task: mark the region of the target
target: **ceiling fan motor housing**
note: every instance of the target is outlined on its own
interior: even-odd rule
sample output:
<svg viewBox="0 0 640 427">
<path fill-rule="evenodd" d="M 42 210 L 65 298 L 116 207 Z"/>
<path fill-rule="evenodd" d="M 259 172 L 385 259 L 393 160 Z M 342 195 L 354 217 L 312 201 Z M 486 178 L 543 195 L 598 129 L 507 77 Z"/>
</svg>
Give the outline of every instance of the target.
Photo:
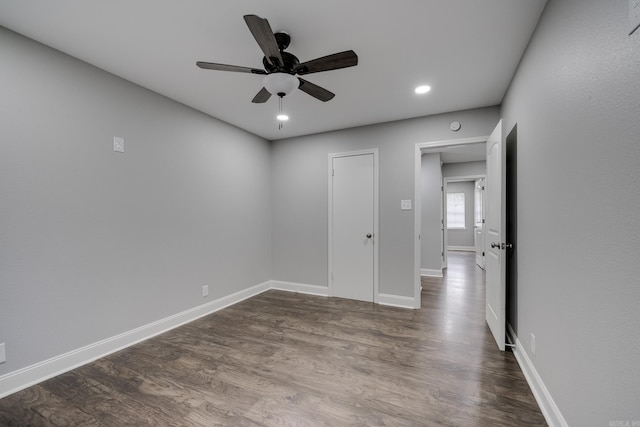
<svg viewBox="0 0 640 427">
<path fill-rule="evenodd" d="M 263 63 L 265 70 L 269 73 L 279 72 L 283 72 L 291 74 L 295 74 L 294 67 L 300 63 L 297 57 L 291 53 L 282 51 L 281 54 L 284 64 L 278 64 L 279 61 L 274 58 L 273 64 L 269 63 L 266 57 L 263 57 Z"/>
</svg>

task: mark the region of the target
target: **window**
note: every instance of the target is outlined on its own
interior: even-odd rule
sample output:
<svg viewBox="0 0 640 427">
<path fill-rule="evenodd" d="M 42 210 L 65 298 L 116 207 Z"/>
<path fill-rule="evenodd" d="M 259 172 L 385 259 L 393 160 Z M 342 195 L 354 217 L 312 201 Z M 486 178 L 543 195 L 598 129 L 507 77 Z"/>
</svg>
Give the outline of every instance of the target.
<svg viewBox="0 0 640 427">
<path fill-rule="evenodd" d="M 447 193 L 447 229 L 466 229 L 465 218 L 465 193 Z"/>
</svg>

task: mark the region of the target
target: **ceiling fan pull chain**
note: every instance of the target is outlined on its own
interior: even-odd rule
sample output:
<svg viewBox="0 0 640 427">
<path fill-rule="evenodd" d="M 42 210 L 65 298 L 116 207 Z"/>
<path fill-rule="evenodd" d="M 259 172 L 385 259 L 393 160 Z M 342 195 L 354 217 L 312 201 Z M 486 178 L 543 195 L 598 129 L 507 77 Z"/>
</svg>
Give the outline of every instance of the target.
<svg viewBox="0 0 640 427">
<path fill-rule="evenodd" d="M 279 116 L 282 115 L 282 108 L 283 98 L 281 95 L 279 98 Z M 283 121 L 279 121 L 279 129 L 280 131 L 283 127 Z"/>
</svg>

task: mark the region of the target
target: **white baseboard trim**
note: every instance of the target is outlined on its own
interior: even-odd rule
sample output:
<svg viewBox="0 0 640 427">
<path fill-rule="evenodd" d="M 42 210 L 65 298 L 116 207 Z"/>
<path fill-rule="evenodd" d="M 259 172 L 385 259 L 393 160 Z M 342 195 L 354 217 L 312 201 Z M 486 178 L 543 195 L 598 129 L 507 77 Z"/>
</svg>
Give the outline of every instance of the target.
<svg viewBox="0 0 640 427">
<path fill-rule="evenodd" d="M 205 316 L 272 289 L 293 292 L 322 296 L 328 296 L 328 287 L 279 281 L 268 281 L 257 285 L 217 299 L 201 305 L 117 335 L 9 373 L 0 377 L 0 398 L 4 397 L 94 361 Z M 416 308 L 414 298 L 384 294 L 379 294 L 379 304 L 406 308 Z"/>
<path fill-rule="evenodd" d="M 513 352 L 520 367 L 544 416 L 547 423 L 550 427 L 568 427 L 567 423 L 531 361 L 529 357 L 510 324 L 507 324 L 507 330 L 511 339 L 515 344 Z"/>
<path fill-rule="evenodd" d="M 307 294 L 321 296 L 328 296 L 328 286 L 323 286 L 304 284 L 289 282 L 271 280 L 270 283 L 270 289 L 286 291 Z"/>
<path fill-rule="evenodd" d="M 270 281 L 260 284 L 173 315 L 83 347 L 6 374 L 0 377 L 0 398 L 4 397 L 31 386 L 101 358 L 175 328 L 264 292 L 271 288 Z"/>
<path fill-rule="evenodd" d="M 416 302 L 414 298 L 402 296 L 387 294 L 380 293 L 378 296 L 378 304 L 383 305 L 403 308 L 407 308 L 412 309 L 419 308 L 420 305 L 416 306 Z"/>
<path fill-rule="evenodd" d="M 447 246 L 447 250 L 450 251 L 457 251 L 474 252 L 476 251 L 475 247 L 471 246 Z"/>
<path fill-rule="evenodd" d="M 432 277 L 439 277 L 439 278 L 443 277 L 443 274 L 442 269 L 427 269 L 421 268 L 420 272 L 421 276 Z"/>
</svg>

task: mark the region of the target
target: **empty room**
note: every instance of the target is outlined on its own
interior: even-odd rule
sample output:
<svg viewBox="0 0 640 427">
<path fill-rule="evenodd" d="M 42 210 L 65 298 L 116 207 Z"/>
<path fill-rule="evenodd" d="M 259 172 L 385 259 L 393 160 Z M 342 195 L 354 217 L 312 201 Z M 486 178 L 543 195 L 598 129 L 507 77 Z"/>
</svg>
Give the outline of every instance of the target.
<svg viewBox="0 0 640 427">
<path fill-rule="evenodd" d="M 640 8 L 638 0 L 504 0 L 200 1 L 0 0 L 0 426 L 513 426 L 528 425 L 640 427 Z"/>
</svg>

